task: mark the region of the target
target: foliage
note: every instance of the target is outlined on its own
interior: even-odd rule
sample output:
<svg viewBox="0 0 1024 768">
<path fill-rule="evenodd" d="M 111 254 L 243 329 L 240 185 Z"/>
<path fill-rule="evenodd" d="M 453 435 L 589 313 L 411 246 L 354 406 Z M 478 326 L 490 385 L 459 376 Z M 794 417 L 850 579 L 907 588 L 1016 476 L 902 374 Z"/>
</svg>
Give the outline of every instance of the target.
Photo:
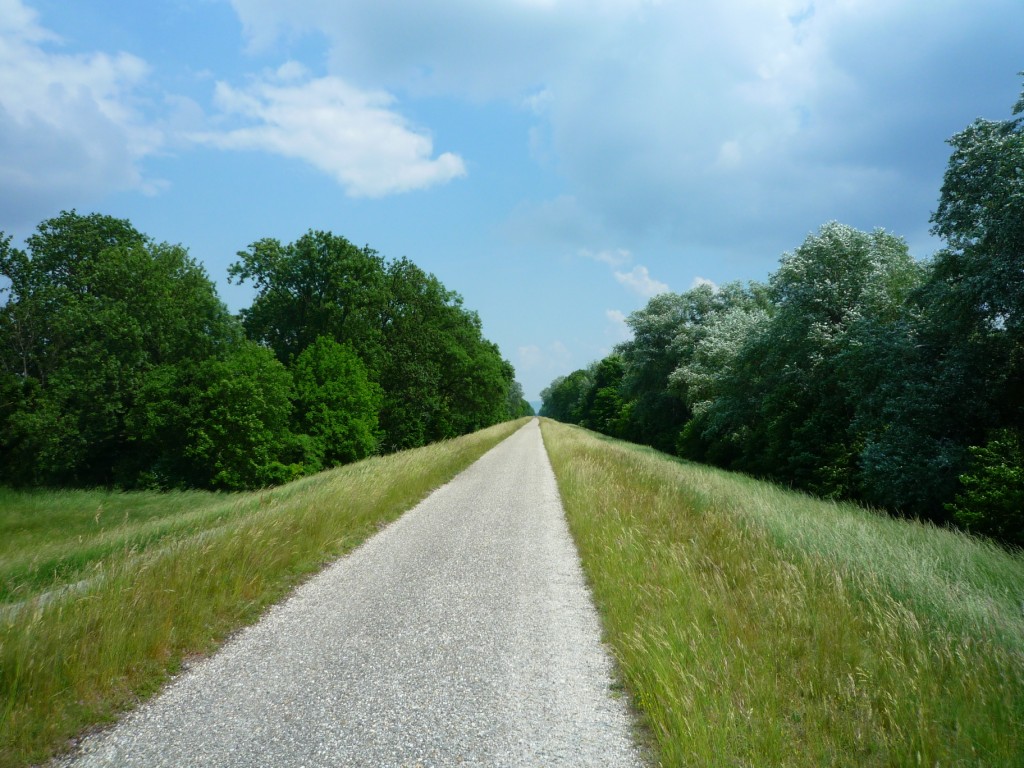
<svg viewBox="0 0 1024 768">
<path fill-rule="evenodd" d="M 357 248 L 340 235 L 311 231 L 286 246 L 271 238 L 254 242 L 228 271 L 232 280 L 253 282 L 257 295 L 238 320 L 230 316 L 205 273 L 181 246 L 155 243 L 122 219 L 71 211 L 41 223 L 22 252 L 0 233 L 0 275 L 6 278 L 0 306 L 0 482 L 22 485 L 74 486 L 248 488 L 273 484 L 384 449 L 393 450 L 464 434 L 527 412 L 513 368 L 483 335 L 479 316 L 463 308 L 461 298 L 406 259 L 388 263 L 369 247 Z"/>
<path fill-rule="evenodd" d="M 365 367 L 351 347 L 340 345 L 330 337 L 320 336 L 300 354 L 293 367 L 293 397 L 296 417 L 295 432 L 312 436 L 315 442 L 315 455 L 328 467 L 361 459 L 373 453 L 377 444 L 377 421 L 381 395 L 379 387 L 369 380 Z"/>
<path fill-rule="evenodd" d="M 735 373 L 741 369 L 741 353 L 756 360 L 762 328 L 767 324 L 771 314 L 752 302 L 738 302 L 734 306 L 711 319 L 707 326 L 705 335 L 693 345 L 690 359 L 678 367 L 670 377 L 670 385 L 686 393 L 686 398 L 693 415 L 680 435 L 678 449 L 681 455 L 697 460 L 706 460 L 725 465 L 735 462 L 742 451 L 750 427 L 755 421 L 756 399 L 749 394 L 755 391 L 759 369 L 755 366 L 748 372 L 746 381 Z"/>
<path fill-rule="evenodd" d="M 586 399 L 593 385 L 593 381 L 591 371 L 580 369 L 564 377 L 556 378 L 549 387 L 545 388 L 541 393 L 543 404 L 540 415 L 568 423 L 578 424 L 583 421 Z"/>
<path fill-rule="evenodd" d="M 1004 331 L 1020 343 L 1024 330 L 1024 176 L 1021 169 L 1024 156 L 1024 99 L 1023 95 L 1012 112 L 1016 117 L 1001 121 L 978 120 L 950 139 L 953 150 L 944 178 L 938 208 L 932 217 L 933 233 L 944 238 L 949 246 L 936 257 L 936 275 L 954 288 L 946 298 L 950 305 L 984 327 Z"/>
<path fill-rule="evenodd" d="M 289 480 L 301 473 L 301 467 L 285 467 L 279 460 L 282 446 L 286 443 L 291 412 L 291 376 L 270 350 L 251 342 L 245 342 L 223 359 L 211 358 L 200 367 L 196 380 L 197 395 L 190 408 L 185 455 L 193 461 L 196 473 L 202 473 L 208 487 L 232 490 L 268 486 Z"/>
<path fill-rule="evenodd" d="M 620 434 L 625 428 L 623 416 L 624 401 L 621 391 L 625 370 L 622 358 L 616 353 L 605 358 L 595 365 L 593 371 L 592 383 L 585 397 L 581 412 L 581 424 L 591 429 L 613 436 Z"/>
<path fill-rule="evenodd" d="M 861 499 L 903 515 L 961 524 L 1014 543 L 1018 535 L 1012 509 L 1017 494 L 1009 434 L 1024 434 L 1024 140 L 1024 96 L 1008 121 L 977 120 L 949 141 L 953 148 L 931 230 L 947 243 L 930 261 L 915 262 L 900 238 L 880 230 L 864 232 L 830 221 L 784 257 L 766 285 L 701 286 L 683 294 L 661 294 L 628 319 L 635 336 L 615 351 L 622 371 L 617 387 L 595 386 L 593 377 L 611 358 L 556 381 L 544 392 L 543 414 L 693 458 L 775 479 L 826 497 Z"/>
<path fill-rule="evenodd" d="M 1007 429 L 1018 432 L 1024 429 L 1024 332 L 1022 328 L 1024 285 L 1024 157 L 1024 128 L 1020 117 L 1002 121 L 978 120 L 950 140 L 953 150 L 943 182 L 938 209 L 932 217 L 933 232 L 948 243 L 929 264 L 923 285 L 910 296 L 904 320 L 888 340 L 878 333 L 875 359 L 889 371 L 873 394 L 875 428 L 864 450 L 863 474 L 866 498 L 893 508 L 939 520 L 958 506 L 949 504 L 958 488 L 957 478 L 977 459 L 971 446 L 983 446 L 991 434 Z M 1013 110 L 1018 117 L 1024 110 L 1024 98 Z M 957 519 L 970 519 L 962 507 Z"/>
<path fill-rule="evenodd" d="M 628 416 L 622 427 L 622 434 L 630 439 L 651 445 L 663 450 L 672 450 L 679 431 L 690 415 L 683 399 L 668 387 L 668 378 L 681 361 L 682 345 L 675 343 L 678 335 L 695 320 L 705 315 L 714 293 L 707 285 L 684 294 L 664 293 L 651 299 L 646 307 L 630 315 L 626 320 L 633 333 L 633 339 L 620 345 L 617 350 L 624 364 L 622 387 L 623 396 L 630 404 Z"/>
<path fill-rule="evenodd" d="M 242 321 L 251 337 L 270 346 L 289 367 L 320 336 L 350 346 L 365 366 L 369 379 L 380 387 L 383 395 L 379 405 L 380 447 L 388 452 L 466 433 L 509 418 L 508 399 L 515 371 L 503 360 L 497 347 L 483 338 L 479 316 L 463 308 L 461 297 L 404 257 L 388 263 L 370 248 L 357 248 L 344 238 L 325 232 L 310 232 L 288 246 L 268 238 L 252 244 L 228 271 L 234 280 L 252 281 L 258 293 L 251 307 L 242 313 Z"/>
<path fill-rule="evenodd" d="M 959 477 L 961 490 L 949 506 L 955 520 L 969 530 L 995 537 L 1019 547 L 1024 547 L 1024 448 L 1019 435 L 1011 430 L 1002 430 L 984 445 L 969 448 L 970 459 L 967 472 Z"/>
<path fill-rule="evenodd" d="M 320 336 L 328 336 L 341 343 L 350 343 L 373 371 L 377 371 L 383 338 L 378 309 L 385 292 L 384 260 L 369 247 L 358 248 L 343 237 L 321 231 L 309 231 L 293 243 L 283 245 L 276 239 L 266 238 L 255 242 L 246 250 L 238 253 L 239 261 L 229 267 L 228 276 L 239 283 L 251 282 L 257 292 L 252 305 L 241 312 L 242 321 L 250 338 L 269 346 L 283 363 L 289 364 Z"/>
<path fill-rule="evenodd" d="M 898 316 L 900 308 L 921 274 L 903 240 L 880 230 L 867 234 L 832 222 L 806 240 L 794 253 L 784 256 L 770 283 L 775 310 L 757 344 L 758 354 L 739 375 L 758 375 L 760 402 L 755 416 L 758 424 L 765 426 L 748 441 L 740 465 L 761 474 L 770 475 L 827 496 L 851 496 L 856 494 L 857 453 L 863 437 L 852 427 L 860 393 L 860 370 L 845 364 L 845 352 L 856 348 L 862 323 L 883 323 Z M 756 360 L 757 372 L 749 370 Z"/>
<path fill-rule="evenodd" d="M 1024 556 L 973 537 L 908 520 L 896 520 L 847 503 L 828 503 L 737 474 L 675 460 L 641 447 L 594 436 L 545 420 L 541 425 L 573 536 L 625 684 L 648 727 L 656 751 L 651 764 L 764 766 L 1018 765 L 1024 750 L 1024 614 Z"/>
<path fill-rule="evenodd" d="M 508 388 L 506 399 L 506 417 L 509 419 L 517 419 L 526 416 L 532 416 L 536 415 L 533 407 L 525 398 L 522 386 L 518 381 L 512 380 Z"/>
<path fill-rule="evenodd" d="M 140 460 L 138 435 L 134 430 L 138 393 L 160 368 L 190 365 L 235 344 L 241 336 L 204 272 L 181 247 L 152 243 L 124 221 L 98 215 L 82 216 L 72 211 L 42 223 L 36 234 L 28 238 L 29 254 L 5 246 L 0 254 L 0 270 L 10 281 L 6 303 L 0 309 L 0 365 L 7 375 L 8 391 L 17 402 L 8 406 L 0 435 L 4 479 L 16 482 L 82 485 L 100 485 L 127 479 Z"/>
</svg>

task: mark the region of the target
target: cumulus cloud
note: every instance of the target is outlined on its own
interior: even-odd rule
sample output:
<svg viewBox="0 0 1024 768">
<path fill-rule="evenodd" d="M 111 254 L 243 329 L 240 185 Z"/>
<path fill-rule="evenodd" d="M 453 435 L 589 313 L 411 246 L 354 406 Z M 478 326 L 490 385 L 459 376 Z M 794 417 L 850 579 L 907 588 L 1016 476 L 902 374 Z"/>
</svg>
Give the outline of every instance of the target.
<svg viewBox="0 0 1024 768">
<path fill-rule="evenodd" d="M 678 3 L 649 0 L 496 0 L 484 3 L 397 1 L 385 4 L 340 0 L 231 0 L 253 45 L 266 47 L 305 31 L 326 37 L 333 72 L 410 93 L 429 93 L 518 104 L 538 122 L 544 153 L 566 182 L 574 202 L 622 239 L 657 231 L 696 249 L 715 247 L 767 252 L 768 259 L 793 246 L 792 239 L 837 216 L 865 229 L 879 225 L 913 236 L 909 226 L 926 232 L 948 148 L 943 141 L 993 102 L 1003 115 L 1016 95 L 1020 29 L 1024 27 L 1024 5 L 1017 0 L 983 0 L 935 5 L 834 0 L 726 0 L 722 2 Z"/>
<path fill-rule="evenodd" d="M 89 200 L 112 190 L 133 188 L 153 192 L 160 184 L 144 178 L 139 166 L 141 160 L 159 149 L 163 142 L 162 132 L 148 124 L 134 104 L 150 70 L 144 60 L 127 53 L 94 52 L 83 54 L 60 53 L 60 38 L 40 24 L 37 14 L 19 0 L 0 0 L 0 208 L 8 225 L 21 225 L 51 214 L 69 198 Z"/>
<path fill-rule="evenodd" d="M 639 265 L 629 272 L 614 272 L 615 278 L 620 284 L 642 297 L 649 298 L 668 291 L 670 286 L 651 277 L 647 267 Z"/>
<path fill-rule="evenodd" d="M 386 92 L 358 89 L 337 76 L 310 78 L 302 65 L 287 63 L 274 74 L 257 78 L 241 89 L 220 81 L 216 84 L 215 103 L 225 119 L 242 125 L 194 134 L 193 140 L 229 150 L 261 150 L 301 160 L 334 177 L 352 197 L 379 197 L 445 183 L 466 173 L 464 162 L 458 155 L 446 151 L 435 158 L 431 136 L 415 128 L 394 109 L 395 98 Z"/>
</svg>

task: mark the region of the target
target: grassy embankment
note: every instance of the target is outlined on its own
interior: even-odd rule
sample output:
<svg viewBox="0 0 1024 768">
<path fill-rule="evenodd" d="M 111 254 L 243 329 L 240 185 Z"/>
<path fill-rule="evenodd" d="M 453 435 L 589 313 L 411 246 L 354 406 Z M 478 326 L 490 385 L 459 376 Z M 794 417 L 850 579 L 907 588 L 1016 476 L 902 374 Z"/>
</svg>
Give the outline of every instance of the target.
<svg viewBox="0 0 1024 768">
<path fill-rule="evenodd" d="M 151 693 L 190 655 L 209 652 L 233 630 L 251 622 L 305 577 L 366 539 L 526 422 L 522 419 L 451 441 L 339 468 L 272 490 L 239 495 L 198 492 L 121 494 L 101 492 L 19 493 L 0 489 L 0 765 L 19 765 L 44 759 L 85 727 L 112 719 L 118 712 Z"/>
<path fill-rule="evenodd" d="M 658 453 L 545 420 L 543 430 L 573 532 L 625 682 L 651 730 L 663 766 L 709 766 L 1024 766 L 1024 556 L 967 536 L 870 512 L 852 505 L 827 503 L 741 476 L 675 460 Z"/>
</svg>

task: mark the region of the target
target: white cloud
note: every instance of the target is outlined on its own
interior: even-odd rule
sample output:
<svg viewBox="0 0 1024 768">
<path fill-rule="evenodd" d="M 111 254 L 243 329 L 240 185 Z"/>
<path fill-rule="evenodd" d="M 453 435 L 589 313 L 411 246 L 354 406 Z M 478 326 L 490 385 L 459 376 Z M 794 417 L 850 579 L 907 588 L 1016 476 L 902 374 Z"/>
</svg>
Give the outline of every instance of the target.
<svg viewBox="0 0 1024 768">
<path fill-rule="evenodd" d="M 543 354 L 539 346 L 535 345 L 525 345 L 518 347 L 518 368 L 522 370 L 530 370 L 539 367 L 543 361 Z"/>
<path fill-rule="evenodd" d="M 553 95 L 549 89 L 544 88 L 528 96 L 523 101 L 523 105 L 530 111 L 539 116 L 544 115 L 547 111 L 549 106 L 553 100 Z"/>
<path fill-rule="evenodd" d="M 0 0 L 0 207 L 9 226 L 55 213 L 53 209 L 70 199 L 91 199 L 113 190 L 132 188 L 153 192 L 160 184 L 146 180 L 138 167 L 141 160 L 159 149 L 164 141 L 160 131 L 147 123 L 136 107 L 137 94 L 146 81 L 150 70 L 143 60 L 130 54 L 97 52 L 76 55 L 54 51 L 62 41 L 39 23 L 36 13 L 19 0 Z"/>
<path fill-rule="evenodd" d="M 700 276 L 696 276 L 691 283 L 691 289 L 697 288 L 701 286 L 709 286 L 712 290 L 717 292 L 718 286 L 716 283 L 706 278 Z"/>
<path fill-rule="evenodd" d="M 411 125 L 392 108 L 396 99 L 383 91 L 363 91 L 334 76 L 309 79 L 300 65 L 284 64 L 274 75 L 257 79 L 241 90 L 218 81 L 214 100 L 226 119 L 241 122 L 242 126 L 194 134 L 194 140 L 228 150 L 260 150 L 299 159 L 334 177 L 352 197 L 375 197 L 433 186 L 466 175 L 462 158 L 447 151 L 434 159 L 432 138 Z"/>
<path fill-rule="evenodd" d="M 619 249 L 606 249 L 598 251 L 592 251 L 588 249 L 580 249 L 578 253 L 581 257 L 599 262 L 607 265 L 611 267 L 619 267 L 627 264 L 632 261 L 632 256 L 631 252 L 625 249 L 617 248 Z"/>
<path fill-rule="evenodd" d="M 642 297 L 649 298 L 668 291 L 668 285 L 651 277 L 647 267 L 639 265 L 627 273 L 615 271 L 614 275 L 616 280 L 622 285 Z"/>
<path fill-rule="evenodd" d="M 635 0 L 493 0 L 488 3 L 397 1 L 382 4 L 342 0 L 231 0 L 253 44 L 266 47 L 308 32 L 326 38 L 332 71 L 358 82 L 370 82 L 409 94 L 427 93 L 520 105 L 542 128 L 531 128 L 536 153 L 566 181 L 568 195 L 619 242 L 655 231 L 692 250 L 760 253 L 772 260 L 804 233 L 835 217 L 866 228 L 879 225 L 914 236 L 908 225 L 925 232 L 948 150 L 944 140 L 994 103 L 1002 116 L 1016 96 L 1020 29 L 1024 27 L 1024 5 L 1018 0 L 982 0 L 934 4 L 841 0 L 728 0 L 694 3 Z"/>
<path fill-rule="evenodd" d="M 613 344 L 617 344 L 628 340 L 633 337 L 633 333 L 626 322 L 626 314 L 619 310 L 615 309 L 609 309 L 604 312 L 609 325 L 606 330 L 606 336 L 611 338 Z"/>
</svg>

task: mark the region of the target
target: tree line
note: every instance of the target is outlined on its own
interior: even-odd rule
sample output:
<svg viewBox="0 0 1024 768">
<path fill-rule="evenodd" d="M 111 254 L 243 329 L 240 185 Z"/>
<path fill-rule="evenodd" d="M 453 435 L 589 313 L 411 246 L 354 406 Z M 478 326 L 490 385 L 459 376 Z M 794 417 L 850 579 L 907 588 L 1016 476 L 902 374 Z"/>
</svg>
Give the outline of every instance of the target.
<svg viewBox="0 0 1024 768">
<path fill-rule="evenodd" d="M 926 261 L 913 260 L 903 239 L 881 230 L 866 233 L 831 221 L 781 260 L 768 282 L 697 287 L 682 294 L 664 293 L 627 318 L 634 336 L 601 361 L 553 381 L 543 392 L 542 414 L 701 461 L 776 480 L 825 497 L 857 499 L 901 514 L 964 527 L 1024 547 L 1024 139 L 1024 96 L 1004 121 L 978 120 L 950 139 L 952 150 L 931 224 L 945 246 Z"/>
<path fill-rule="evenodd" d="M 0 232 L 0 359 L 0 482 L 20 486 L 243 489 L 271 485 L 380 452 L 391 452 L 466 433 L 533 411 L 497 346 L 483 337 L 479 316 L 463 306 L 462 298 L 406 258 L 391 260 L 329 232 L 311 231 L 289 244 L 265 238 L 247 247 L 229 269 L 229 279 L 255 287 L 255 300 L 236 317 L 229 312 L 202 266 L 181 246 L 155 242 L 123 219 L 71 211 L 42 222 L 21 251 Z"/>
</svg>

